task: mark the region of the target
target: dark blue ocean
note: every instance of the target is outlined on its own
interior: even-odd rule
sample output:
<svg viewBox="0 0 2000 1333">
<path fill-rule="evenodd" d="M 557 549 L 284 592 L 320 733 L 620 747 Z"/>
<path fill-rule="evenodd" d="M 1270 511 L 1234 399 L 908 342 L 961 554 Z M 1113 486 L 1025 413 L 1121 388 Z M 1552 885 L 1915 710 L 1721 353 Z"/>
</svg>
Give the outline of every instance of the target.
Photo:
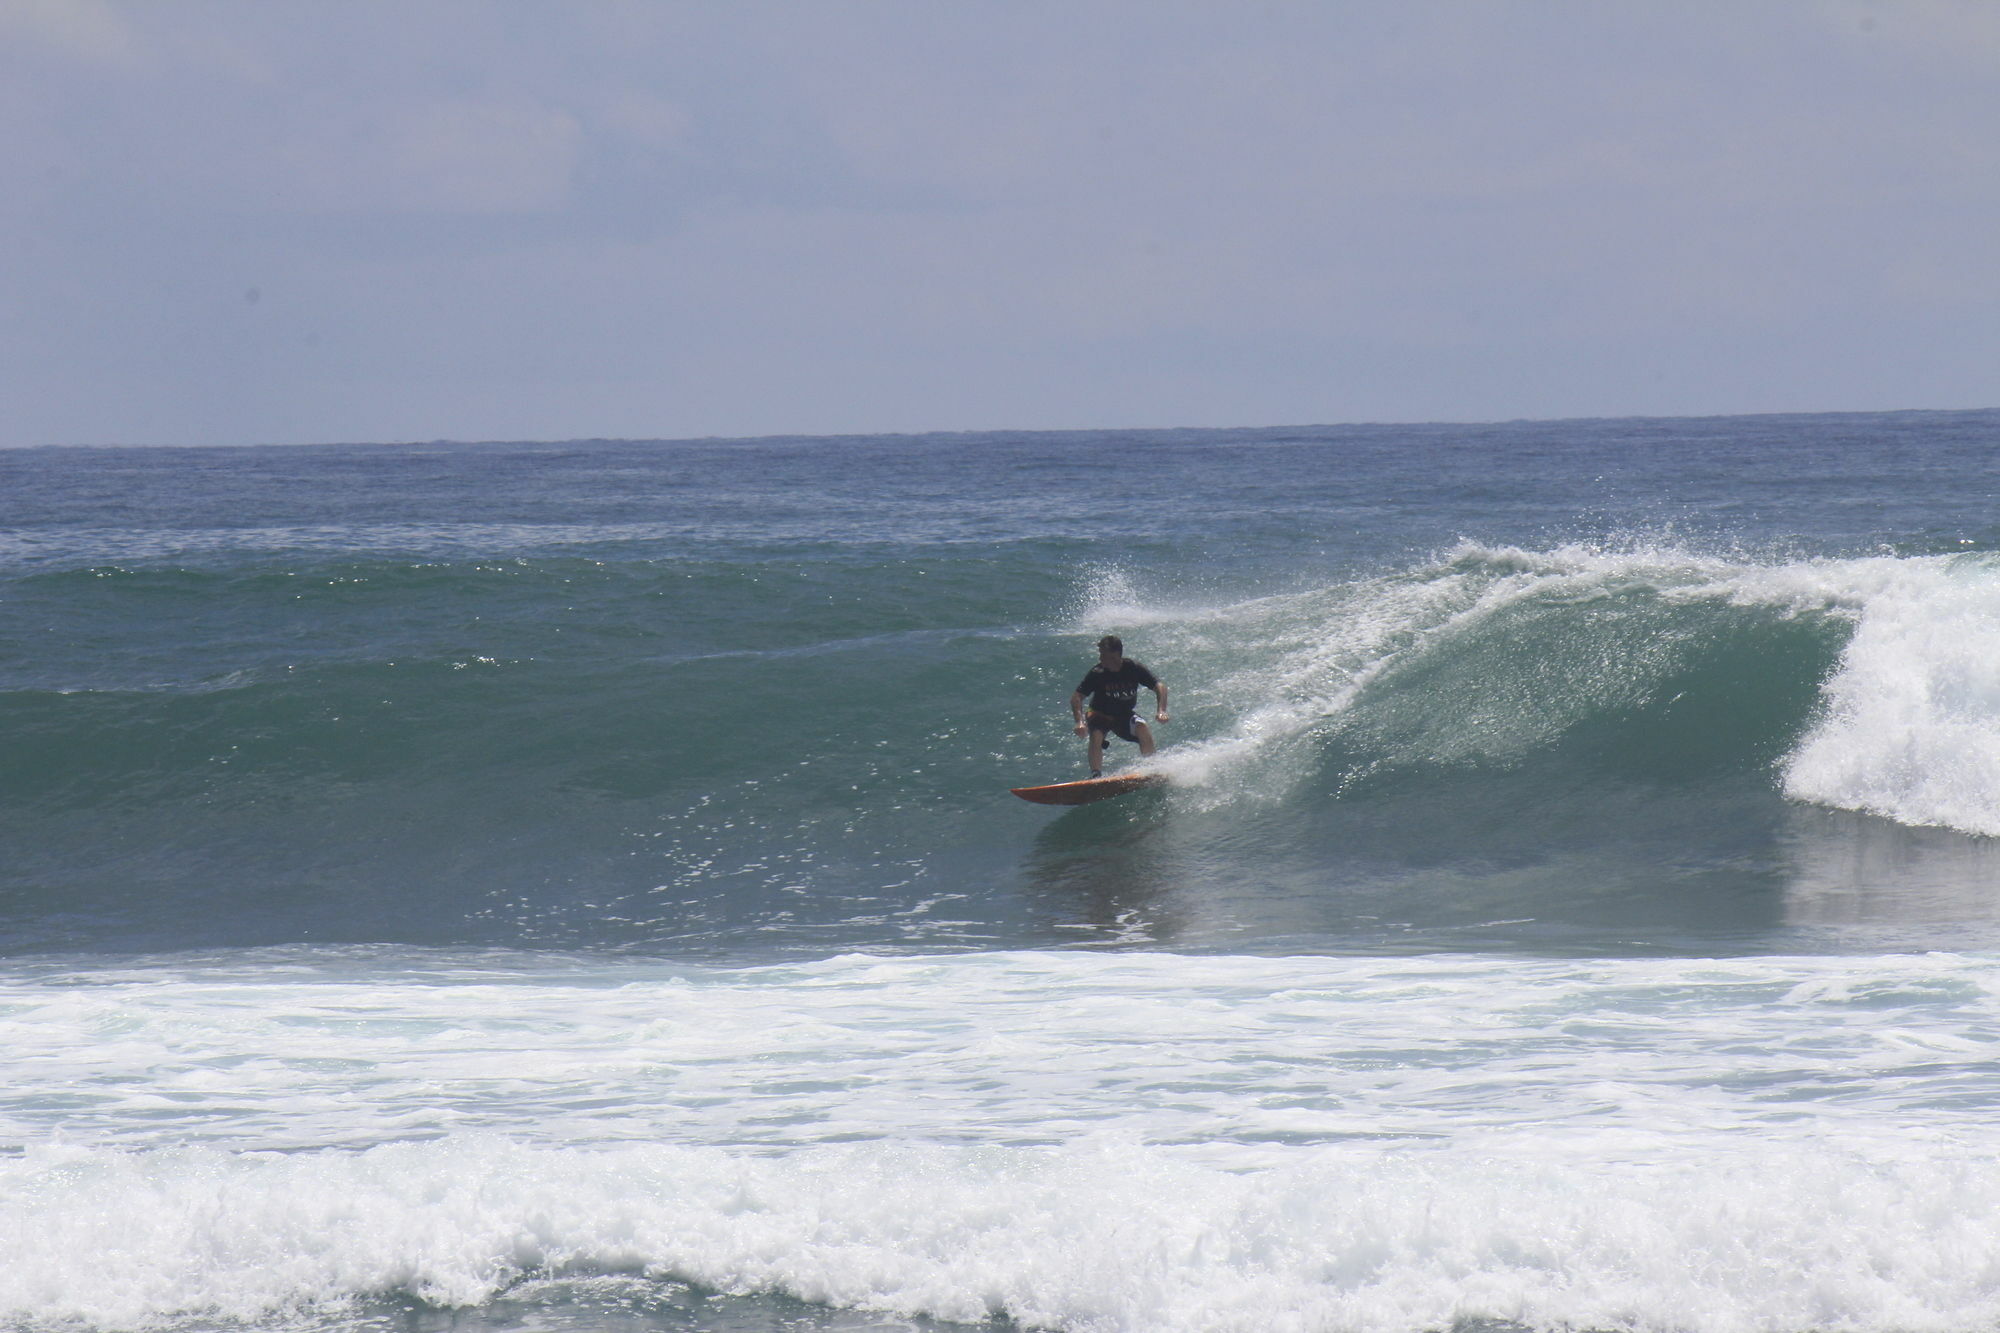
<svg viewBox="0 0 2000 1333">
<path fill-rule="evenodd" d="M 1532 423 L 629 442 L 0 451 L 0 1325 L 25 1330 L 1076 1330 L 1556 1330 L 1964 1332 L 2000 1318 L 2000 411 Z M 1066 701 L 1108 631 L 1172 687 L 1155 788 L 1073 811 L 1027 805 L 1007 789 L 1085 775 Z"/>
</svg>

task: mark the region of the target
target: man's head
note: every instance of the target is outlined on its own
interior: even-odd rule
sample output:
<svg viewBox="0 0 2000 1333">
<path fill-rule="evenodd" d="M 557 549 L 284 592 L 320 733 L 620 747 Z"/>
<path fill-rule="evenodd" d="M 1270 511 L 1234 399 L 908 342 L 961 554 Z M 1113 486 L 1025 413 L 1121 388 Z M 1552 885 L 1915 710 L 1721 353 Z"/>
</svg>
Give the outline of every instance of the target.
<svg viewBox="0 0 2000 1333">
<path fill-rule="evenodd" d="M 1100 639 L 1097 645 L 1100 656 L 1100 663 L 1108 668 L 1115 669 L 1123 661 L 1123 647 L 1121 638 L 1113 635 L 1107 635 Z"/>
</svg>

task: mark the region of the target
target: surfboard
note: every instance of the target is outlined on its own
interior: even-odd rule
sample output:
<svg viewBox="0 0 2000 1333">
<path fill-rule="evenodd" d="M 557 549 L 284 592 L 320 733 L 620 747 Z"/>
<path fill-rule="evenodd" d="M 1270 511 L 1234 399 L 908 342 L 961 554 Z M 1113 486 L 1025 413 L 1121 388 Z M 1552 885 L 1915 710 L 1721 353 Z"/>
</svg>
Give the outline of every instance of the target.
<svg viewBox="0 0 2000 1333">
<path fill-rule="evenodd" d="M 1031 787 L 1011 789 L 1013 794 L 1030 802 L 1049 805 L 1080 805 L 1124 794 L 1143 787 L 1164 784 L 1167 780 L 1165 775 L 1156 773 L 1135 773 Z"/>
</svg>

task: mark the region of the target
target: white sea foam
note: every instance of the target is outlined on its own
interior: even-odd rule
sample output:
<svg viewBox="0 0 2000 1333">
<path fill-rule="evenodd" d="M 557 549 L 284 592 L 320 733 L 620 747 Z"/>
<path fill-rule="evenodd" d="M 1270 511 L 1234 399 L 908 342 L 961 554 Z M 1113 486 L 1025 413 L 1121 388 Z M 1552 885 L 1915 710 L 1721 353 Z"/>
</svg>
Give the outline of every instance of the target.
<svg viewBox="0 0 2000 1333">
<path fill-rule="evenodd" d="M 1452 1153 L 1306 1152 L 1271 1170 L 1239 1174 L 1138 1145 L 1098 1144 L 1044 1150 L 877 1144 L 810 1149 L 770 1161 L 669 1144 L 555 1151 L 474 1138 L 346 1152 L 249 1156 L 194 1149 L 133 1157 L 99 1150 L 45 1151 L 1 1167 L 9 1262 L 0 1279 L 0 1308 L 13 1317 L 134 1328 L 178 1313 L 256 1321 L 277 1312 L 393 1291 L 442 1305 L 478 1305 L 532 1272 L 640 1272 L 735 1292 L 778 1291 L 825 1304 L 974 1321 L 1003 1313 L 1030 1327 L 1102 1331 L 1408 1330 L 1445 1327 L 1462 1318 L 1508 1319 L 1535 1327 L 1701 1330 L 1966 1329 L 2000 1318 L 2000 1288 L 1989 1260 L 2000 1244 L 2000 1179 L 1972 1154 L 1882 1164 L 1830 1144 L 1755 1149 L 1611 1168 L 1585 1157 L 1504 1162 Z"/>
<path fill-rule="evenodd" d="M 1785 763 L 1785 791 L 1797 799 L 1880 814 L 1911 825 L 1939 825 L 1985 835 L 2000 835 L 2000 570 L 1988 558 L 1859 562 L 1851 575 L 1862 586 L 1855 632 L 1826 691 L 1826 716 Z"/>
<path fill-rule="evenodd" d="M 1548 1326 L 1713 1330 L 1966 1329 L 2000 1316 L 2000 1128 L 2000 987 L 1993 957 L 1640 960 L 1226 958 L 1042 953 L 877 959 L 716 972 L 639 962 L 281 955 L 223 965 L 170 961 L 105 973 L 11 966 L 0 985 L 0 1038 L 10 1049 L 0 1163 L 0 1320 L 120 1328 L 218 1316 L 258 1321 L 286 1309 L 394 1293 L 472 1305 L 537 1274 L 631 1272 L 863 1308 L 1081 1330 L 1419 1329 L 1477 1316 Z"/>
</svg>

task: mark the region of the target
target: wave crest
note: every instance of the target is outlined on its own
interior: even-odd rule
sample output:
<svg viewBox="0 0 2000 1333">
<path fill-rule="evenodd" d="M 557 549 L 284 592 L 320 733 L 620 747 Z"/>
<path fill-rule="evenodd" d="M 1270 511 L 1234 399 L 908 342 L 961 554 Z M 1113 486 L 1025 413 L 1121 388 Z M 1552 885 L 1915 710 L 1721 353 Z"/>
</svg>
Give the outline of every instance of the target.
<svg viewBox="0 0 2000 1333">
<path fill-rule="evenodd" d="M 1247 702 L 1221 734 L 1174 757 L 1176 770 L 1234 798 L 1251 789 L 1270 790 L 1270 768 L 1290 754 L 1295 778 L 1331 761 L 1359 774 L 1449 766 L 1509 767 L 1561 748 L 1633 777 L 1675 780 L 1768 767 L 1786 798 L 1978 834 L 2000 834 L 2000 563 L 1986 555 L 1757 562 L 1654 547 L 1525 549 L 1464 543 L 1411 570 L 1192 615 L 1150 632 L 1170 639 L 1160 656 L 1208 657 L 1220 666 L 1200 690 Z M 1231 776 L 1254 762 L 1257 780 Z"/>
</svg>

